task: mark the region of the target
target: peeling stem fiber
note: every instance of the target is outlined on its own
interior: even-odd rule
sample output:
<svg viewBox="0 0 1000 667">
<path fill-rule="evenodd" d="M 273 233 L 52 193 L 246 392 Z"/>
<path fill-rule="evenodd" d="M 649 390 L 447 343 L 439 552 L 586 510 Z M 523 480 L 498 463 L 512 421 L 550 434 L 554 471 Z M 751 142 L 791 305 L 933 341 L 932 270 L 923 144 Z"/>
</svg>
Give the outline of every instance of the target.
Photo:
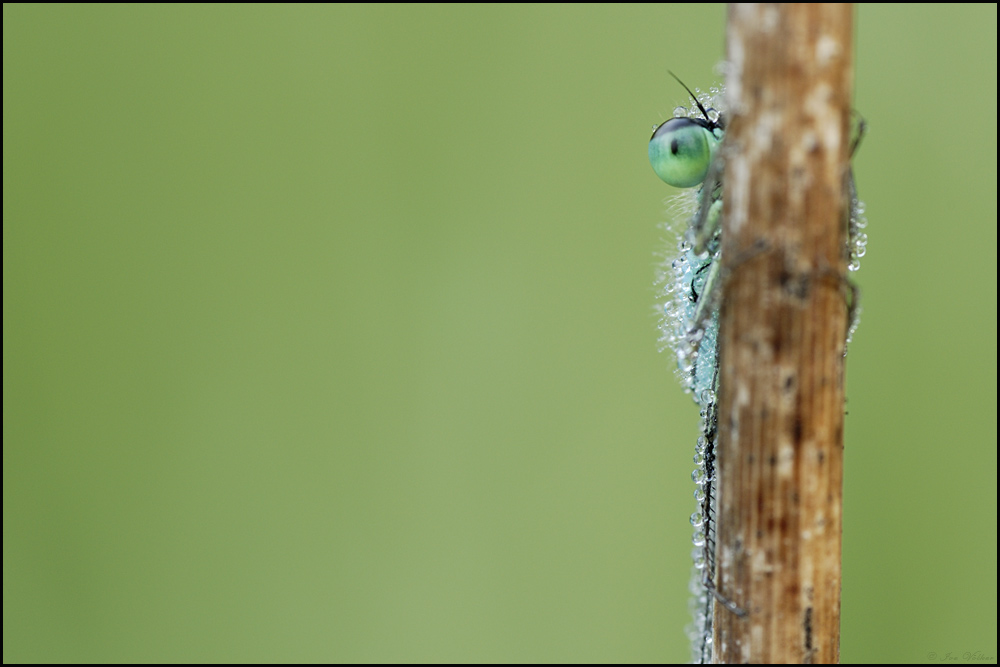
<svg viewBox="0 0 1000 667">
<path fill-rule="evenodd" d="M 835 663 L 839 661 L 845 339 L 847 327 L 846 236 L 848 152 L 852 78 L 852 4 L 730 4 L 727 29 L 729 114 L 726 133 L 723 251 L 724 296 L 722 306 L 718 465 L 720 472 L 716 583 L 719 595 L 732 600 L 745 616 L 715 602 L 714 661 L 725 663 Z"/>
</svg>

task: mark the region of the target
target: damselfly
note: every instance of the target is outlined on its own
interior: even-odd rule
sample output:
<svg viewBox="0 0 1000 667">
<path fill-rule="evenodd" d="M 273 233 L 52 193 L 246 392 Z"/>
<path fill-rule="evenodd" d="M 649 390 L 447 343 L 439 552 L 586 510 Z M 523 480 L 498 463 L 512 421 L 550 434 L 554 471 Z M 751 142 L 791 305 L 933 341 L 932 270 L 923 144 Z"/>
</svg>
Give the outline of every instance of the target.
<svg viewBox="0 0 1000 667">
<path fill-rule="evenodd" d="M 671 186 L 688 189 L 672 201 L 672 216 L 686 221 L 680 226 L 669 227 L 677 235 L 677 253 L 671 253 L 658 275 L 658 296 L 661 300 L 659 326 L 661 347 L 672 349 L 677 359 L 678 374 L 685 392 L 691 393 L 700 410 L 699 435 L 694 459 L 696 467 L 693 473 L 697 510 L 691 517 L 694 542 L 691 611 L 695 622 L 688 628 L 694 662 L 711 662 L 713 598 L 734 613 L 745 613 L 717 592 L 713 580 L 715 570 L 717 405 L 719 368 L 718 354 L 721 230 L 725 120 L 724 90 L 712 87 L 708 92 L 692 92 L 684 86 L 694 101 L 694 107 L 676 107 L 673 118 L 655 127 L 649 145 L 649 159 L 656 174 Z M 852 176 L 846 185 L 849 269 L 857 270 L 867 242 L 863 205 L 857 200 Z M 857 295 L 852 288 L 848 342 L 856 326 L 859 311 Z M 862 121 L 857 127 L 852 153 L 865 129 Z"/>
</svg>

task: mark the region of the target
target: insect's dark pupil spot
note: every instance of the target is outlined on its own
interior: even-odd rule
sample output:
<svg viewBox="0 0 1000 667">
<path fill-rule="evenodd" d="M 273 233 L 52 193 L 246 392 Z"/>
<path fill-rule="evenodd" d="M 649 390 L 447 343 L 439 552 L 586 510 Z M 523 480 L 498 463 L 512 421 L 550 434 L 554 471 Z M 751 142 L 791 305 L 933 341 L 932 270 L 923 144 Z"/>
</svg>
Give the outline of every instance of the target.
<svg viewBox="0 0 1000 667">
<path fill-rule="evenodd" d="M 676 139 L 672 139 L 670 145 L 670 150 L 672 155 L 677 155 L 679 149 L 679 145 Z"/>
</svg>

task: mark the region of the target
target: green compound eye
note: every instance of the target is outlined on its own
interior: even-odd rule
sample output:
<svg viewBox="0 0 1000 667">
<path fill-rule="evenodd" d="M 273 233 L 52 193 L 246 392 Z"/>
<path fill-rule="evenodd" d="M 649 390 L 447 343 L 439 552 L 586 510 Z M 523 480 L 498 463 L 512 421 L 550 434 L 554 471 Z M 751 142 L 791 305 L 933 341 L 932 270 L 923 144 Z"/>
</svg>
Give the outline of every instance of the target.
<svg viewBox="0 0 1000 667">
<path fill-rule="evenodd" d="M 656 174 L 669 185 L 680 188 L 692 187 L 701 183 L 705 177 L 720 139 L 703 121 L 680 117 L 670 119 L 655 129 L 648 148 L 650 162 Z"/>
</svg>

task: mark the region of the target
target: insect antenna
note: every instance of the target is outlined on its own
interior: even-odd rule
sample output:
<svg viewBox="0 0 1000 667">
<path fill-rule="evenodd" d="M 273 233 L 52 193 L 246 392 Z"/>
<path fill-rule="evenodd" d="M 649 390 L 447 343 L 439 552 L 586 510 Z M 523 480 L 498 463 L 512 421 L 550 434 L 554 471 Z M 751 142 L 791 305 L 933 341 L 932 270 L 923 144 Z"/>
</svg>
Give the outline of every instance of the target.
<svg viewBox="0 0 1000 667">
<path fill-rule="evenodd" d="M 713 123 L 706 110 L 700 102 L 695 94 L 671 71 L 669 69 L 668 72 L 689 94 L 705 118 L 706 122 Z"/>
</svg>

